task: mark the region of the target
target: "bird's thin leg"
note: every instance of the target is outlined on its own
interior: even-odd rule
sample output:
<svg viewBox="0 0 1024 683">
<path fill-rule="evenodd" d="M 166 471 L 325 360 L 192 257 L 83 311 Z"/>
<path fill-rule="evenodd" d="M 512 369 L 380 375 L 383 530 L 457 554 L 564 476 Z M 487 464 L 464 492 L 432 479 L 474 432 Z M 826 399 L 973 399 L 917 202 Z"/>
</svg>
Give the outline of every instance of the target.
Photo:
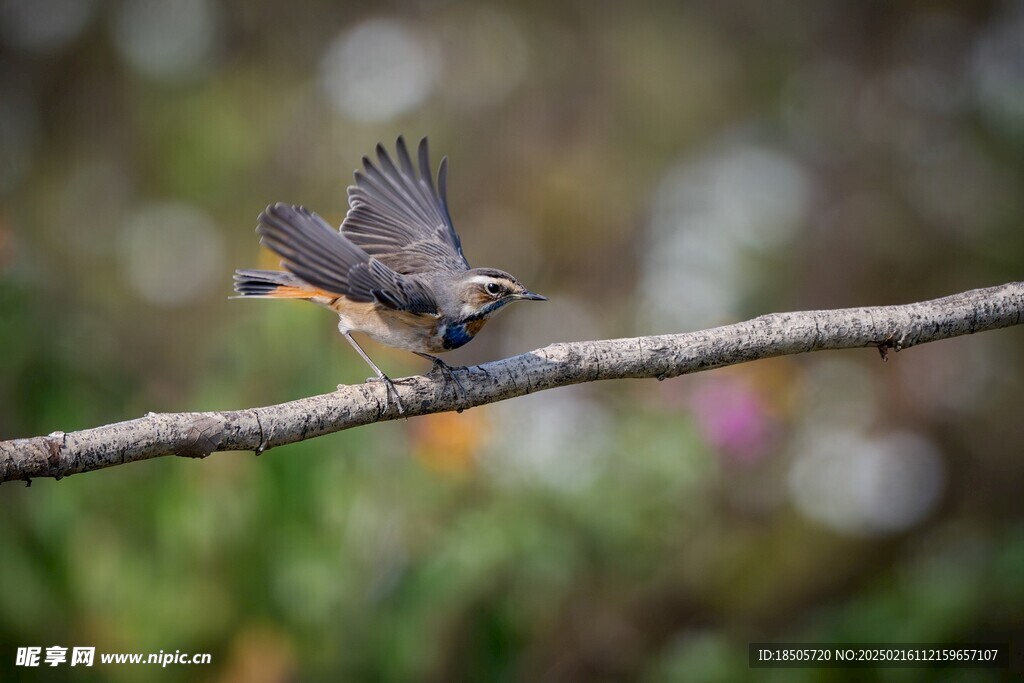
<svg viewBox="0 0 1024 683">
<path fill-rule="evenodd" d="M 389 397 L 391 393 L 394 393 L 395 402 L 400 414 L 405 412 L 404 407 L 400 399 L 396 388 L 392 380 L 383 373 L 361 348 L 348 331 L 342 331 L 343 335 L 355 349 L 359 354 L 371 367 L 375 372 L 377 376 L 377 380 L 383 382 L 387 387 L 386 397 Z"/>
<path fill-rule="evenodd" d="M 468 396 L 461 382 L 456 376 L 452 367 L 440 358 L 426 353 L 414 351 L 415 354 L 433 363 L 433 369 L 438 369 L 445 378 L 447 382 L 453 383 L 457 388 L 464 402 L 468 400 Z"/>
</svg>

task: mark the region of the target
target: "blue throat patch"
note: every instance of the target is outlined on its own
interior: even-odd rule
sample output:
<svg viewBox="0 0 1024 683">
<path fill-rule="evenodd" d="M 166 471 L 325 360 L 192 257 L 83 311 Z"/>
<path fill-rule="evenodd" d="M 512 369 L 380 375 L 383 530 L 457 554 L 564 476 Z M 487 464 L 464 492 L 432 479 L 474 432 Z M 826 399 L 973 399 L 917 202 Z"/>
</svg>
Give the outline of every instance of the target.
<svg viewBox="0 0 1024 683">
<path fill-rule="evenodd" d="M 443 347 L 446 349 L 456 349 L 468 343 L 474 336 L 467 331 L 465 324 L 461 323 L 451 323 L 446 326 L 443 338 Z"/>
</svg>

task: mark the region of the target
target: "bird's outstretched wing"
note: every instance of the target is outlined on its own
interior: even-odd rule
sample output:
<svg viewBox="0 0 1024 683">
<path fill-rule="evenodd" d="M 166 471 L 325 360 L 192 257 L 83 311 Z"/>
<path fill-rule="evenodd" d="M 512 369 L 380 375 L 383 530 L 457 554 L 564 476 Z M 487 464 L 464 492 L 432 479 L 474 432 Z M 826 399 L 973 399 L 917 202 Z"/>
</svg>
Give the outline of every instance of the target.
<svg viewBox="0 0 1024 683">
<path fill-rule="evenodd" d="M 341 227 L 341 232 L 370 255 L 400 274 L 409 274 L 440 271 L 456 273 L 467 270 L 469 266 L 462 252 L 460 239 L 454 229 L 449 213 L 446 194 L 447 176 L 447 158 L 442 158 L 435 187 L 430 164 L 427 138 L 421 140 L 418 151 L 419 174 L 415 169 L 403 138 L 399 137 L 396 144 L 398 165 L 394 163 L 383 146 L 377 145 L 378 164 L 367 157 L 363 158 L 363 170 L 355 172 L 356 185 L 348 187 L 350 209 Z"/>
<path fill-rule="evenodd" d="M 304 208 L 278 203 L 270 206 L 259 216 L 257 230 L 261 237 L 261 243 L 280 256 L 284 267 L 303 281 L 331 293 L 338 294 L 357 302 L 377 302 L 393 309 L 424 314 L 437 314 L 438 306 L 430 289 L 417 279 L 396 272 L 345 237 L 318 215 Z"/>
</svg>

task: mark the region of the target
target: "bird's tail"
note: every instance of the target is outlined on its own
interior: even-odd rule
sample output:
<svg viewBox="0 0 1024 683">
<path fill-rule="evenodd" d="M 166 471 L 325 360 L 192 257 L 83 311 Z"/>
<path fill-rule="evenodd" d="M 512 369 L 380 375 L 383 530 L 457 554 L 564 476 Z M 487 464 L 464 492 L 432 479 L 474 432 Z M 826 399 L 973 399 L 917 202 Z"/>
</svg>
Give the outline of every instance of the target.
<svg viewBox="0 0 1024 683">
<path fill-rule="evenodd" d="M 248 297 L 267 298 L 302 299 L 313 299 L 327 294 L 319 289 L 303 282 L 291 273 L 281 271 L 261 270 L 236 270 L 234 277 L 234 289 L 240 296 L 235 298 Z"/>
</svg>

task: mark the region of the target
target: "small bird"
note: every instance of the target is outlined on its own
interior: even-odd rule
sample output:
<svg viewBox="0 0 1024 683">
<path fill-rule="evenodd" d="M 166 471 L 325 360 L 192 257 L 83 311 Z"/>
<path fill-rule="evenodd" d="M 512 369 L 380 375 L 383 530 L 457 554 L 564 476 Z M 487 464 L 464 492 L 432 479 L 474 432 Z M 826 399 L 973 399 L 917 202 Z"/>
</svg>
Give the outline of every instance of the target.
<svg viewBox="0 0 1024 683">
<path fill-rule="evenodd" d="M 363 156 L 363 171 L 355 170 L 355 185 L 348 187 L 349 211 L 338 230 L 307 208 L 276 202 L 259 215 L 257 229 L 261 243 L 279 256 L 286 271 L 236 270 L 233 289 L 242 297 L 308 300 L 330 309 L 339 315 L 338 329 L 394 395 L 399 413 L 405 411 L 394 385 L 351 336 L 358 331 L 387 346 L 406 349 L 428 360 L 465 392 L 449 365 L 434 355 L 464 346 L 480 331 L 488 319 L 508 303 L 522 300 L 543 301 L 547 298 L 529 291 L 512 274 L 493 268 L 470 268 L 449 214 L 447 195 L 447 156 L 441 161 L 435 186 L 426 137 L 418 145 L 418 174 L 402 137 L 397 138 L 397 166 L 380 143 L 376 148 L 378 163 Z"/>
</svg>

